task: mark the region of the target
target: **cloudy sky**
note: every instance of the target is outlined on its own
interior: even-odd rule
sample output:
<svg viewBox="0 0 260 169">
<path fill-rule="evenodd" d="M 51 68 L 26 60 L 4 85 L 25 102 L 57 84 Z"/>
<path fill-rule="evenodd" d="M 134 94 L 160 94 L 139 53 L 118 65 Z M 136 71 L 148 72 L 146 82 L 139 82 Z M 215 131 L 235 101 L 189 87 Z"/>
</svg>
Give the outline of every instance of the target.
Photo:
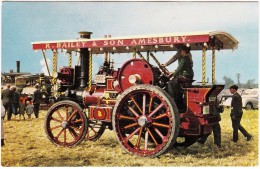
<svg viewBox="0 0 260 169">
<path fill-rule="evenodd" d="M 191 32 L 209 30 L 220 30 L 228 32 L 236 38 L 239 42 L 238 49 L 234 51 L 223 51 L 217 52 L 217 82 L 223 82 L 223 76 L 231 77 L 235 82 L 237 73 L 241 74 L 241 82 L 245 83 L 250 79 L 254 79 L 258 83 L 259 29 L 259 2 L 12 2 L 2 2 L 2 44 L 1 51 L 2 63 L 1 72 L 7 72 L 11 69 L 16 70 L 16 61 L 21 60 L 21 72 L 39 73 L 45 70 L 42 60 L 42 54 L 39 50 L 37 53 L 32 50 L 31 42 L 40 41 L 75 39 L 79 37 L 78 31 L 93 31 L 92 38 L 100 38 L 109 33 L 112 37 L 138 35 L 183 32 Z M 195 80 L 201 81 L 201 52 L 192 52 L 194 63 Z M 112 58 L 114 57 L 117 68 L 132 54 L 115 54 Z M 163 63 L 167 61 L 175 52 L 165 52 L 159 60 Z M 59 54 L 59 67 L 63 65 L 67 65 L 67 57 L 63 54 Z M 211 52 L 208 52 L 208 63 L 207 77 L 211 78 Z M 94 70 L 102 63 L 102 57 L 94 57 Z M 170 71 L 176 69 L 177 62 L 169 67 Z M 47 58 L 52 60 L 52 54 L 47 52 Z M 77 63 L 77 57 L 74 57 L 73 63 Z"/>
</svg>

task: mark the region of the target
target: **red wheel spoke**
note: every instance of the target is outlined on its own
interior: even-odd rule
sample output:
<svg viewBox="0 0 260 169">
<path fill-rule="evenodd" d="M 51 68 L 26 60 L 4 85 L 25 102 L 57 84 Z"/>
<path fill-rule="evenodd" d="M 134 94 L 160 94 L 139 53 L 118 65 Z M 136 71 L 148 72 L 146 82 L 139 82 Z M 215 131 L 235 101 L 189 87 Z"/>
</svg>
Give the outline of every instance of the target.
<svg viewBox="0 0 260 169">
<path fill-rule="evenodd" d="M 77 138 L 77 134 L 73 129 L 69 127 L 68 130 L 69 128 L 69 132 L 73 137 L 75 140 Z"/>
<path fill-rule="evenodd" d="M 74 124 L 82 122 L 81 123 L 83 122 L 82 119 L 77 119 L 79 120 L 76 120 L 72 123 Z"/>
<path fill-rule="evenodd" d="M 155 138 L 150 130 L 148 128 L 148 132 L 151 137 L 156 145 L 158 145 L 158 144 Z"/>
<path fill-rule="evenodd" d="M 139 124 L 136 122 L 137 123 L 133 123 L 124 127 L 124 129 L 127 129 L 135 126 Z"/>
<path fill-rule="evenodd" d="M 140 127 L 138 128 L 131 133 L 127 138 L 127 141 L 131 139 L 140 129 L 142 127 Z"/>
<path fill-rule="evenodd" d="M 130 98 L 134 103 L 135 105 L 141 113 L 142 114 L 144 113 L 142 111 L 138 104 L 133 97 L 130 97 Z"/>
<path fill-rule="evenodd" d="M 61 115 L 59 111 L 57 109 L 57 113 L 61 120 L 64 121 L 64 119 Z"/>
<path fill-rule="evenodd" d="M 161 104 L 157 106 L 155 110 L 152 110 L 154 111 L 150 113 L 148 117 L 150 117 L 156 113 L 160 108 L 164 106 L 164 103 L 161 103 Z"/>
<path fill-rule="evenodd" d="M 154 128 L 154 129 L 158 135 L 162 138 L 163 141 L 165 136 L 163 136 L 163 134 L 156 128 Z"/>
<path fill-rule="evenodd" d="M 155 122 L 153 122 L 152 125 L 165 128 L 170 128 L 170 125 L 163 124 Z"/>
<path fill-rule="evenodd" d="M 143 108 L 142 112 L 143 110 L 143 115 L 145 115 L 146 101 L 146 94 L 143 94 Z"/>
<path fill-rule="evenodd" d="M 167 116 L 167 114 L 165 113 L 163 114 L 162 114 L 154 118 L 151 119 L 156 120 Z"/>
<path fill-rule="evenodd" d="M 94 128 L 90 126 L 91 130 L 96 134 L 97 134 L 97 130 L 96 132 Z M 88 133 L 89 133 L 89 132 L 88 131 Z"/>
<path fill-rule="evenodd" d="M 143 130 L 143 128 L 142 126 L 139 132 L 137 141 L 135 146 L 138 147 L 140 146 L 141 135 Z"/>
<path fill-rule="evenodd" d="M 62 125 L 58 125 L 56 126 L 49 129 L 52 130 L 62 127 Z"/>
<path fill-rule="evenodd" d="M 148 144 L 148 131 L 146 131 L 145 136 L 145 142 L 144 149 L 147 150 Z"/>
<path fill-rule="evenodd" d="M 151 98 L 150 96 L 149 108 L 149 112 L 148 113 L 152 112 L 151 111 L 153 100 L 152 94 L 151 96 L 150 94 Z"/>
<path fill-rule="evenodd" d="M 70 116 L 67 120 L 68 121 L 70 121 L 72 118 L 77 112 L 77 110 L 75 110 Z"/>
<path fill-rule="evenodd" d="M 64 131 L 64 143 L 66 143 L 66 138 L 67 140 L 66 136 L 67 138 L 66 133 L 66 128 Z"/>
<path fill-rule="evenodd" d="M 62 133 L 64 129 L 64 127 L 58 134 L 55 138 L 58 140 L 58 139 Z"/>
<path fill-rule="evenodd" d="M 51 120 L 62 123 L 62 121 L 53 117 L 51 117 Z"/>
<path fill-rule="evenodd" d="M 71 126 L 69 127 L 77 131 L 81 131 L 81 130 L 73 126 Z"/>
<path fill-rule="evenodd" d="M 132 120 L 136 120 L 137 119 L 129 116 L 120 115 L 119 118 L 120 119 Z"/>
<path fill-rule="evenodd" d="M 131 108 L 132 107 L 127 106 L 132 113 L 137 117 L 139 116 L 137 112 L 134 112 L 136 111 Z"/>
</svg>

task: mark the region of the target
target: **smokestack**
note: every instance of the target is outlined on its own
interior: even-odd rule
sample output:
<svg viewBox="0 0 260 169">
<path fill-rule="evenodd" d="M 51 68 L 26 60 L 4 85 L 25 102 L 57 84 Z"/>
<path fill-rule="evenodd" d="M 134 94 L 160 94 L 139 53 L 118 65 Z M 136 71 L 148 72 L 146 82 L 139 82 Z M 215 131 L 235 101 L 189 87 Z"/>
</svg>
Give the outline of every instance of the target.
<svg viewBox="0 0 260 169">
<path fill-rule="evenodd" d="M 81 68 L 80 75 L 80 86 L 81 88 L 85 88 L 86 86 L 86 81 L 88 81 L 89 77 L 88 78 L 89 66 L 89 53 L 88 48 L 80 48 L 80 64 Z M 93 32 L 79 32 L 80 38 L 89 39 L 90 39 L 90 37 L 92 33 Z"/>
<path fill-rule="evenodd" d="M 20 73 L 20 61 L 16 61 L 17 73 Z"/>
</svg>

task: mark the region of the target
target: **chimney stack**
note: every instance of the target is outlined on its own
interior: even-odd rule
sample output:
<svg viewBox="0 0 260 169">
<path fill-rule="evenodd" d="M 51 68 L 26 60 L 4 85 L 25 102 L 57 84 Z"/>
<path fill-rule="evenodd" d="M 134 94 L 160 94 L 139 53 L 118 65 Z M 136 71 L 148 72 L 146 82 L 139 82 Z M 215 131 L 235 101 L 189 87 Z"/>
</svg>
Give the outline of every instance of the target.
<svg viewBox="0 0 260 169">
<path fill-rule="evenodd" d="M 16 61 L 17 73 L 20 73 L 20 61 Z"/>
</svg>

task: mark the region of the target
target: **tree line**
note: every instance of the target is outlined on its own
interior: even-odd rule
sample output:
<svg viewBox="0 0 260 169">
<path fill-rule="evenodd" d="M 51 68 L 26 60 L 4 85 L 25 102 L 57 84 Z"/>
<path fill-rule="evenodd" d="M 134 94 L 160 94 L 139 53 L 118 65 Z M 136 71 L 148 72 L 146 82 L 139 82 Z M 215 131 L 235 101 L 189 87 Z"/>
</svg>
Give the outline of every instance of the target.
<svg viewBox="0 0 260 169">
<path fill-rule="evenodd" d="M 241 88 L 258 88 L 258 84 L 255 83 L 255 79 L 251 79 L 247 80 L 248 81 L 244 84 L 243 85 L 240 81 L 241 75 L 240 73 L 237 73 L 236 76 L 237 79 L 235 80 L 237 80 L 235 84 L 235 82 L 235 81 L 230 78 L 226 76 L 223 77 L 223 79 L 225 82 L 225 87 L 228 88 L 229 88 L 229 86 L 236 84 L 240 89 Z"/>
</svg>

